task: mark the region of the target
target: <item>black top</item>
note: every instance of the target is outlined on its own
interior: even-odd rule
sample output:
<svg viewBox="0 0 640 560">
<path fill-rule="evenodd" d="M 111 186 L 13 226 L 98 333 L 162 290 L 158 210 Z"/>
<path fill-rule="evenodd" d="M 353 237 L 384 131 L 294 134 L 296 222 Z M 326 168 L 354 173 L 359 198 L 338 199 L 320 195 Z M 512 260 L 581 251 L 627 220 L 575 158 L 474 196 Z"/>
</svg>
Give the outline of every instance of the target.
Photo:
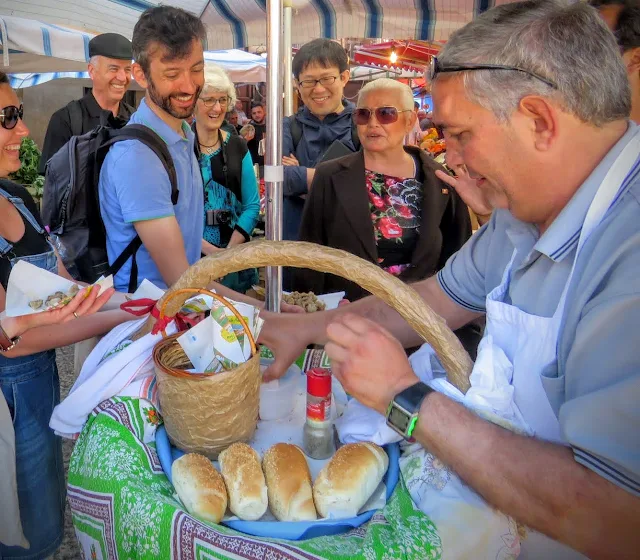
<svg viewBox="0 0 640 560">
<path fill-rule="evenodd" d="M 10 258 L 28 256 L 40 254 L 49 251 L 50 247 L 44 235 L 37 232 L 25 218 L 20 214 L 25 225 L 25 233 L 21 239 L 14 243 L 10 240 L 6 240 L 13 245 L 12 254 L 4 257 L 0 257 L 0 282 L 6 291 L 11 267 Z M 41 226 L 42 221 L 36 205 L 32 197 L 24 187 L 5 179 L 0 179 L 0 187 L 11 195 L 20 198 L 24 201 L 26 207 L 33 215 Z"/>
<path fill-rule="evenodd" d="M 258 124 L 252 120 L 249 124 L 251 124 L 255 129 L 255 135 L 253 139 L 247 143 L 248 148 L 251 154 L 252 160 L 254 164 L 257 162 L 260 167 L 264 166 L 264 156 L 258 155 L 258 149 L 260 140 L 266 135 L 266 123 Z"/>
<path fill-rule="evenodd" d="M 102 109 L 90 91 L 82 99 L 73 101 L 53 114 L 50 120 L 45 137 L 39 168 L 39 174 L 44 175 L 47 161 L 63 146 L 67 143 L 74 133 L 84 134 L 92 130 L 101 124 L 106 124 L 115 128 L 119 128 L 127 122 L 135 109 L 123 102 L 120 103 L 118 116 L 114 117 L 110 111 Z M 82 131 L 72 131 L 70 107 L 73 103 L 79 107 L 82 117 Z"/>
</svg>

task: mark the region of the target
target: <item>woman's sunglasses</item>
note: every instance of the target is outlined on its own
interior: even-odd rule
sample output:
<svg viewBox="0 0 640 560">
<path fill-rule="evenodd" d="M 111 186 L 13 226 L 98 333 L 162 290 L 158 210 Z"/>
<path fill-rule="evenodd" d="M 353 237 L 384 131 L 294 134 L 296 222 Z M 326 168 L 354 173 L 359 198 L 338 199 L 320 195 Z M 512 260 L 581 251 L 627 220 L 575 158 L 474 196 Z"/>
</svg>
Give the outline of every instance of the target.
<svg viewBox="0 0 640 560">
<path fill-rule="evenodd" d="M 5 129 L 10 130 L 14 128 L 17 124 L 19 120 L 23 119 L 23 105 L 20 105 L 20 107 L 12 106 L 8 106 L 3 108 L 0 112 L 0 125 Z"/>
<path fill-rule="evenodd" d="M 413 111 L 411 110 L 399 110 L 395 107 L 389 106 L 375 108 L 374 110 L 366 108 L 357 108 L 354 112 L 354 122 L 358 125 L 367 125 L 374 113 L 379 124 L 384 125 L 392 124 L 398 120 L 399 113 Z"/>
</svg>

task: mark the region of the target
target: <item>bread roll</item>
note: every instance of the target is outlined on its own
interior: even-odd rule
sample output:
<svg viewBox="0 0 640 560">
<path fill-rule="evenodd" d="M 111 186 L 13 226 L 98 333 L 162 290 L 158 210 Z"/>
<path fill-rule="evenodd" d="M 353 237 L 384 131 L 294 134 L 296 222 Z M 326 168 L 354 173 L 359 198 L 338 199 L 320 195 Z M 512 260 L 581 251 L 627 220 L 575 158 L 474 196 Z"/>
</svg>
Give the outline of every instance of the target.
<svg viewBox="0 0 640 560">
<path fill-rule="evenodd" d="M 173 462 L 172 469 L 172 482 L 181 501 L 189 513 L 204 520 L 218 524 L 226 512 L 227 504 L 227 492 L 223 478 L 208 458 L 196 453 L 191 453 L 183 456 Z"/>
<path fill-rule="evenodd" d="M 241 519 L 251 521 L 257 520 L 263 516 L 267 509 L 268 504 L 267 493 L 267 488 L 258 453 L 248 445 L 244 443 L 235 443 L 220 453 L 219 458 L 220 469 L 226 485 L 229 497 L 229 506 L 231 511 Z"/>
<path fill-rule="evenodd" d="M 321 517 L 344 518 L 355 517 L 377 488 L 388 468 L 388 456 L 382 448 L 375 444 L 367 442 L 343 445 L 321 470 L 315 482 L 313 489 L 315 505 Z"/>
<path fill-rule="evenodd" d="M 311 478 L 307 462 L 303 452 L 299 447 L 291 444 L 279 443 L 271 447 L 265 454 L 263 460 L 263 468 L 265 475 L 268 489 L 269 507 L 276 518 L 281 521 L 303 521 L 316 520 L 317 516 L 313 501 Z"/>
</svg>

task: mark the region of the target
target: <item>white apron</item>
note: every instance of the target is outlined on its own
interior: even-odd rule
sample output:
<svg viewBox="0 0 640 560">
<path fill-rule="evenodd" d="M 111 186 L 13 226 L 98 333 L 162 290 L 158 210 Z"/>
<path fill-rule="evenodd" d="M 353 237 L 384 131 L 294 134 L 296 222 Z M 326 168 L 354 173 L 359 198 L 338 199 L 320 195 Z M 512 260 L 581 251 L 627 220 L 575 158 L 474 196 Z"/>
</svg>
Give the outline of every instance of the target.
<svg viewBox="0 0 640 560">
<path fill-rule="evenodd" d="M 476 364 L 504 363 L 506 354 L 513 377 L 514 400 L 524 420 L 538 438 L 564 444 L 561 427 L 543 386 L 542 376 L 546 369 L 553 366 L 557 358 L 558 335 L 565 307 L 567 292 L 575 267 L 577 257 L 589 236 L 602 220 L 621 189 L 640 152 L 640 137 L 637 132 L 614 163 L 601 184 L 587 213 L 580 236 L 572 269 L 554 315 L 549 318 L 529 314 L 505 302 L 511 279 L 513 264 L 516 258 L 516 250 L 504 273 L 501 284 L 486 297 L 486 329 L 483 342 L 480 347 Z M 537 532 L 529 531 L 527 539 L 523 541 L 520 559 L 548 559 L 558 560 L 586 558 L 577 552 Z M 474 367 L 472 376 L 484 376 L 483 372 Z"/>
</svg>

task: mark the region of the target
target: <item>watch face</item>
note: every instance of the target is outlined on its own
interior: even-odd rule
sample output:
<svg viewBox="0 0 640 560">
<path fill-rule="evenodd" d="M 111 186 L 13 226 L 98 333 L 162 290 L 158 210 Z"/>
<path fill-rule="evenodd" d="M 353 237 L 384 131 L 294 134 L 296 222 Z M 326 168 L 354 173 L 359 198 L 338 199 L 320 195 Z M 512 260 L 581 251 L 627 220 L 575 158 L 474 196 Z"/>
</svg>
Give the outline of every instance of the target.
<svg viewBox="0 0 640 560">
<path fill-rule="evenodd" d="M 410 417 L 395 406 L 393 406 L 388 418 L 389 422 L 403 432 L 406 432 L 410 419 Z"/>
</svg>

